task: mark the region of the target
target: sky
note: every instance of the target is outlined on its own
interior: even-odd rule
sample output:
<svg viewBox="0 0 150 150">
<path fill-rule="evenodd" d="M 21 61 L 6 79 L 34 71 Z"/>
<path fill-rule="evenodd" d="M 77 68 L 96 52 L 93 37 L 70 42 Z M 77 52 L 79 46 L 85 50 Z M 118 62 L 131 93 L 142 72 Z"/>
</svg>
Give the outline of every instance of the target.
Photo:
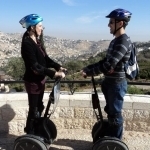
<svg viewBox="0 0 150 150">
<path fill-rule="evenodd" d="M 43 26 L 45 27 L 44 34 L 54 37 L 66 39 L 79 40 L 83 40 L 98 41 L 103 39 L 105 40 L 109 40 L 113 39 L 113 35 L 111 35 L 108 27 L 108 23 L 109 19 L 105 17 L 107 15 L 113 10 L 117 8 L 123 8 L 130 11 L 132 13 L 132 17 L 130 22 L 126 29 L 126 32 L 130 37 L 132 41 L 150 41 L 150 0 L 24 0 L 26 1 L 20 0 L 0 0 L 0 31 L 6 33 L 22 33 L 26 30 L 19 24 L 19 20 L 21 20 L 26 15 L 34 13 L 38 14 L 43 17 Z"/>
</svg>

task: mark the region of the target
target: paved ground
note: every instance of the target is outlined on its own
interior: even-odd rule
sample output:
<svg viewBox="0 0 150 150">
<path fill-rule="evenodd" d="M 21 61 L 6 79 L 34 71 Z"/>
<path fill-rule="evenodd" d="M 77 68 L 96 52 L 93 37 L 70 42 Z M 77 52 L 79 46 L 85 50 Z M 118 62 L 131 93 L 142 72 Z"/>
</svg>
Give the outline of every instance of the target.
<svg viewBox="0 0 150 150">
<path fill-rule="evenodd" d="M 59 129 L 57 138 L 56 140 L 51 146 L 49 149 L 50 150 L 92 150 L 92 144 L 91 131 L 89 130 L 60 130 Z M 129 149 L 130 150 L 150 150 L 150 133 L 134 132 L 124 132 L 123 141 L 128 145 Z M 0 135 L 0 150 L 12 150 L 13 142 L 16 137 L 16 136 L 11 135 L 7 136 L 3 137 L 5 136 Z"/>
<path fill-rule="evenodd" d="M 57 142 L 56 140 L 54 143 L 51 147 L 50 150 L 91 150 L 92 148 L 92 144 L 91 131 L 89 130 L 68 130 L 64 131 L 59 131 L 60 133 L 58 136 Z M 123 137 L 123 141 L 128 145 L 129 149 L 130 150 L 150 150 L 150 133 L 132 132 L 125 132 Z"/>
</svg>

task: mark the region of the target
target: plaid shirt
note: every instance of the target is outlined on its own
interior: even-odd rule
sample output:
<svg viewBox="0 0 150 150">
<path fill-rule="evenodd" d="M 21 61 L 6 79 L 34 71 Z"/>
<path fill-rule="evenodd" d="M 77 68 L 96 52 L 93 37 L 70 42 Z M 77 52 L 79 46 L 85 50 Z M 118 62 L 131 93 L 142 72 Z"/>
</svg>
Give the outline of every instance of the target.
<svg viewBox="0 0 150 150">
<path fill-rule="evenodd" d="M 125 34 L 123 34 L 117 38 L 113 39 L 110 43 L 105 59 L 98 62 L 94 64 L 90 65 L 83 69 L 87 74 L 88 75 L 96 75 L 102 73 L 104 73 L 105 77 L 112 78 L 125 78 L 124 66 L 124 62 L 128 61 L 131 53 L 131 41 L 129 37 Z"/>
</svg>

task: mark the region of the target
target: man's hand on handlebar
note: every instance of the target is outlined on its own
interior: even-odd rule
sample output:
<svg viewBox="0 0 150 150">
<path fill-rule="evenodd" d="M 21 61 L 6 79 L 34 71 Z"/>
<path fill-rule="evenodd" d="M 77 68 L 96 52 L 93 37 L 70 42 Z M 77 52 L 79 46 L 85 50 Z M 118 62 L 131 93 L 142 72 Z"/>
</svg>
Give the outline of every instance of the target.
<svg viewBox="0 0 150 150">
<path fill-rule="evenodd" d="M 62 67 L 61 66 L 59 71 L 67 72 L 67 69 Z"/>
<path fill-rule="evenodd" d="M 87 75 L 82 69 L 80 72 L 83 77 L 86 78 L 87 76 Z"/>
</svg>

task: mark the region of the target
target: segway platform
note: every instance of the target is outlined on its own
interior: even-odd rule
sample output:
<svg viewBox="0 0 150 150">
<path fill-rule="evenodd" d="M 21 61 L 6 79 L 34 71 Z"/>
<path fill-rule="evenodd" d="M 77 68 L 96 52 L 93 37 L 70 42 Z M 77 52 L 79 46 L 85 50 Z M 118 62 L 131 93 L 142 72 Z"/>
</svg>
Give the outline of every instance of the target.
<svg viewBox="0 0 150 150">
<path fill-rule="evenodd" d="M 60 92 L 60 79 L 57 79 L 55 82 L 51 92 L 49 96 L 48 104 L 47 105 L 44 116 L 39 118 L 36 118 L 34 121 L 34 134 L 27 134 L 23 136 L 18 137 L 15 141 L 14 144 L 13 150 L 48 150 L 48 149 L 53 142 L 55 138 L 56 140 L 57 134 L 57 130 L 55 124 L 49 119 L 51 115 L 52 114 L 53 114 L 57 106 L 59 100 Z M 53 108 L 50 110 L 51 105 Z"/>
<path fill-rule="evenodd" d="M 95 142 L 92 148 L 92 150 L 129 150 L 127 145 L 123 142 L 117 138 L 111 137 L 103 137 L 105 138 L 101 138 Z"/>
<path fill-rule="evenodd" d="M 97 92 L 95 83 L 94 78 L 92 75 L 92 82 L 94 90 L 94 94 L 92 91 L 92 101 L 93 109 L 95 113 L 97 120 L 97 121 L 94 125 L 92 129 L 92 131 L 93 145 L 92 150 L 129 150 L 127 145 L 124 142 L 117 138 L 113 137 L 109 137 L 108 133 L 109 129 L 109 124 L 108 119 L 103 119 L 103 117 L 100 105 L 99 98 Z"/>
<path fill-rule="evenodd" d="M 36 150 L 48 150 L 48 148 L 43 139 L 37 136 L 32 135 L 28 134 L 27 135 L 21 136 L 16 139 L 14 145 L 13 149 L 16 150 L 33 150 L 31 149 Z"/>
</svg>

